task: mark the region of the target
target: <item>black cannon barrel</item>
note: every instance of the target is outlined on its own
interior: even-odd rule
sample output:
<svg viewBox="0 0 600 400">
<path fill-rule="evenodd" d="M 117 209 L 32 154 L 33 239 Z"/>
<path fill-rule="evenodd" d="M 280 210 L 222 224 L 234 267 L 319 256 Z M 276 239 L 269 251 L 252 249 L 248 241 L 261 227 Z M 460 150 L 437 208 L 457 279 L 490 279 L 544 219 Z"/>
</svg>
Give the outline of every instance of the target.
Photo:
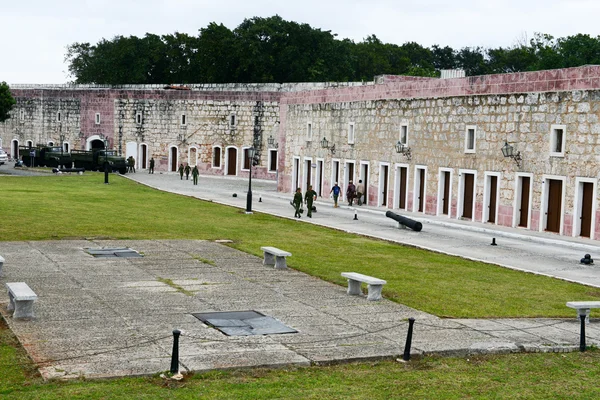
<svg viewBox="0 0 600 400">
<path fill-rule="evenodd" d="M 418 232 L 422 230 L 422 223 L 406 217 L 395 213 L 390 211 L 386 211 L 386 217 L 393 219 L 403 225 L 406 226 L 415 231 Z"/>
</svg>

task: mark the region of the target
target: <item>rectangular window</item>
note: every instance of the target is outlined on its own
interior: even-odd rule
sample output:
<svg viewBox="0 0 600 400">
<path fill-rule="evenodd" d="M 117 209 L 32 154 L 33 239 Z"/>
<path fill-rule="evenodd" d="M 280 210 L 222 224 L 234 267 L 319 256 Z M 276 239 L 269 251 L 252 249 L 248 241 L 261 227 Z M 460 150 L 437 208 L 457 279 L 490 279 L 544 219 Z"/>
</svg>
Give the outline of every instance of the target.
<svg viewBox="0 0 600 400">
<path fill-rule="evenodd" d="M 22 122 L 25 118 L 25 114 L 24 109 L 20 109 L 19 116 L 19 118 Z"/>
<path fill-rule="evenodd" d="M 474 126 L 468 126 L 466 127 L 465 136 L 465 150 L 464 148 L 465 153 L 475 153 L 476 149 L 476 127 Z"/>
<path fill-rule="evenodd" d="M 139 112 L 137 112 L 136 115 L 136 124 L 140 125 L 141 123 L 142 125 L 142 114 Z"/>
<path fill-rule="evenodd" d="M 564 157 L 565 149 L 566 129 L 566 125 L 551 125 L 551 143 L 550 156 L 559 157 Z"/>
<path fill-rule="evenodd" d="M 234 129 L 236 126 L 237 121 L 236 120 L 236 115 L 234 114 L 230 114 L 229 122 L 230 128 L 230 129 Z"/>
<path fill-rule="evenodd" d="M 353 122 L 351 123 L 349 123 L 348 130 L 348 144 L 354 144 L 355 142 L 355 126 Z"/>
<path fill-rule="evenodd" d="M 404 145 L 408 145 L 408 125 L 406 124 L 402 124 L 400 127 L 399 141 Z"/>
<path fill-rule="evenodd" d="M 219 147 L 214 147 L 213 150 L 213 163 L 212 167 L 215 168 L 220 168 L 221 166 L 221 148 Z"/>
<path fill-rule="evenodd" d="M 100 113 L 96 113 L 95 116 L 95 124 L 98 124 L 96 125 L 100 124 Z"/>
<path fill-rule="evenodd" d="M 181 118 L 180 123 L 182 126 L 186 125 L 186 114 L 181 114 Z"/>
<path fill-rule="evenodd" d="M 249 148 L 245 148 L 243 151 L 243 170 L 249 170 L 250 166 Z"/>
<path fill-rule="evenodd" d="M 277 158 L 278 154 L 277 150 L 270 150 L 269 153 L 269 168 L 268 172 L 276 172 L 277 170 Z"/>
<path fill-rule="evenodd" d="M 312 141 L 312 124 L 313 123 L 309 122 L 307 124 L 306 136 L 306 140 L 308 141 Z"/>
<path fill-rule="evenodd" d="M 56 118 L 57 122 L 61 122 L 61 112 L 57 112 L 57 114 Z"/>
</svg>

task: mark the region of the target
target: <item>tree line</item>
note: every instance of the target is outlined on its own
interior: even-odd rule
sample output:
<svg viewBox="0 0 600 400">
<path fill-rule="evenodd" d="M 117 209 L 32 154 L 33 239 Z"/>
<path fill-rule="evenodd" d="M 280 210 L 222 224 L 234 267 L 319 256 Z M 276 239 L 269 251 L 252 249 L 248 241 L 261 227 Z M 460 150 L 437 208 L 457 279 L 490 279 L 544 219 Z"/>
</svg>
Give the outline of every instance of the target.
<svg viewBox="0 0 600 400">
<path fill-rule="evenodd" d="M 385 74 L 436 77 L 442 69 L 464 69 L 467 76 L 571 67 L 589 64 L 600 64 L 600 38 L 582 34 L 559 38 L 537 33 L 532 39 L 506 47 L 491 48 L 471 47 L 456 49 L 434 45 L 428 48 L 411 41 L 401 45 L 384 43 L 372 34 L 359 43 L 346 39 L 340 40 L 332 32 L 313 28 L 309 25 L 285 20 L 278 16 L 265 18 L 257 17 L 246 19 L 233 30 L 214 22 L 200 29 L 197 36 L 180 33 L 161 35 L 147 33 L 144 37 L 128 36 L 117 36 L 110 40 L 103 39 L 94 45 L 87 43 L 74 43 L 68 46 L 65 58 L 69 72 L 75 83 L 118 84 L 209 83 L 243 83 L 349 81 L 370 81 L 374 76 Z"/>
</svg>

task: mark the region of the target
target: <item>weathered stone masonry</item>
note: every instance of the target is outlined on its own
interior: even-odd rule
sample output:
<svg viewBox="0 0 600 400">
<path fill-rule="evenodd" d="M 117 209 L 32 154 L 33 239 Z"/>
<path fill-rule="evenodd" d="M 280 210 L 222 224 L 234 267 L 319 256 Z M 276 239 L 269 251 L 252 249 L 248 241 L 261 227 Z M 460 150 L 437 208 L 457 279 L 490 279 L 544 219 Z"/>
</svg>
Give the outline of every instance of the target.
<svg viewBox="0 0 600 400">
<path fill-rule="evenodd" d="M 58 142 L 61 131 L 72 148 L 92 148 L 107 136 L 110 146 L 137 159 L 138 167 L 146 167 L 150 156 L 157 160 L 157 170 L 171 171 L 181 162 L 197 163 L 203 174 L 244 175 L 244 149 L 254 144 L 260 151 L 260 161 L 252 176 L 278 180 L 279 190 L 290 193 L 311 184 L 325 197 L 336 179 L 345 190 L 348 181 L 362 179 L 367 183 L 368 204 L 535 230 L 548 230 L 564 235 L 600 237 L 597 181 L 600 165 L 600 67 L 591 66 L 569 69 L 449 79 L 382 76 L 369 83 L 343 83 L 264 85 L 191 85 L 188 90 L 176 90 L 153 86 L 93 87 L 75 86 L 11 88 L 18 101 L 11 119 L 0 126 L 3 147 L 10 153 L 14 144 Z M 500 153 L 506 141 L 523 157 L 520 164 Z M 403 134 L 410 153 L 397 153 L 395 146 Z M 321 139 L 326 138 L 329 148 L 322 148 Z M 278 147 L 267 145 L 270 136 Z M 61 121 L 55 118 L 60 109 Z"/>
</svg>

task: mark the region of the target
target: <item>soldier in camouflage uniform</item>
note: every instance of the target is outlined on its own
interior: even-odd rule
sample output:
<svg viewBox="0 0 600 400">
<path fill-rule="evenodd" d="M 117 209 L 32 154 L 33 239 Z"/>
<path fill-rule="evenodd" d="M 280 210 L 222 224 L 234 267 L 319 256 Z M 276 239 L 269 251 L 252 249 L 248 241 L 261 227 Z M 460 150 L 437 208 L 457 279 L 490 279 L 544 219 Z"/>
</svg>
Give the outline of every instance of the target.
<svg viewBox="0 0 600 400">
<path fill-rule="evenodd" d="M 312 185 L 309 185 L 304 197 L 304 200 L 307 206 L 307 217 L 312 218 L 313 201 L 317 199 L 317 193 L 312 189 Z"/>
<path fill-rule="evenodd" d="M 193 184 L 196 185 L 198 184 L 198 179 L 199 171 L 197 167 L 198 166 L 194 166 L 194 167 L 191 173 L 192 173 L 193 180 Z"/>
<path fill-rule="evenodd" d="M 295 208 L 295 212 L 294 216 L 297 218 L 301 218 L 301 212 L 300 212 L 302 204 L 302 197 L 301 188 L 297 188 L 296 192 L 293 199 L 293 204 Z"/>
</svg>

